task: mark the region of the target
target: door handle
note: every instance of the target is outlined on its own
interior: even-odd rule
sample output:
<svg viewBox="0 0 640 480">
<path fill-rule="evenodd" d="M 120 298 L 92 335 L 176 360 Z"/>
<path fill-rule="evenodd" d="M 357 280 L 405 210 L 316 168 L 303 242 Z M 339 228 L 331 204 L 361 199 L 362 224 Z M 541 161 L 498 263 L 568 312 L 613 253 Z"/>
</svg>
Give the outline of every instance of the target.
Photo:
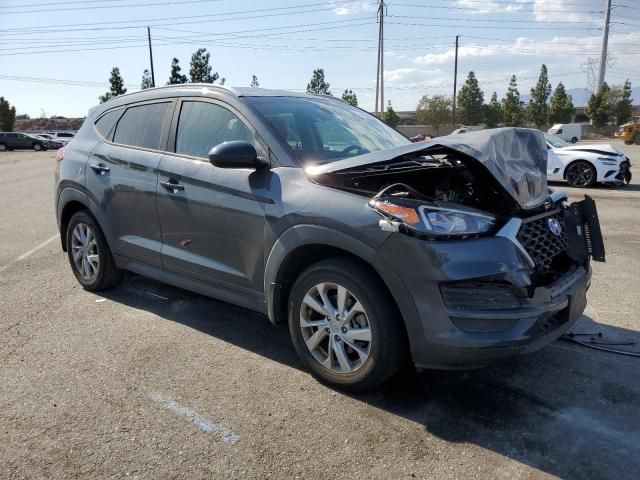
<svg viewBox="0 0 640 480">
<path fill-rule="evenodd" d="M 91 167 L 90 168 L 101 175 L 104 175 L 110 171 L 110 169 L 104 165 L 102 164 L 93 164 L 89 166 Z"/>
<path fill-rule="evenodd" d="M 173 193 L 177 193 L 177 191 L 180 191 L 184 190 L 184 186 L 182 184 L 176 183 L 169 181 L 164 181 L 160 182 L 160 185 L 166 189 L 173 192 Z"/>
</svg>

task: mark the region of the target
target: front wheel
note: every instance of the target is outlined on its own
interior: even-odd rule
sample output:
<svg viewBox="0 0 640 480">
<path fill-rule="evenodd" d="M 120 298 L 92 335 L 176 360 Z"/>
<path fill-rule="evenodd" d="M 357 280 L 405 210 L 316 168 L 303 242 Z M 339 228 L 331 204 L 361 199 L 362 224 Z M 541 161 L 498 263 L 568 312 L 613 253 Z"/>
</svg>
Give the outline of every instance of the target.
<svg viewBox="0 0 640 480">
<path fill-rule="evenodd" d="M 635 138 L 635 143 L 636 145 L 640 145 L 640 134 L 637 134 Z"/>
<path fill-rule="evenodd" d="M 296 351 L 315 378 L 333 387 L 348 391 L 362 391 L 374 388 L 390 378 L 399 370 L 407 353 L 405 330 L 397 308 L 378 278 L 362 265 L 348 258 L 332 258 L 314 264 L 302 273 L 292 288 L 289 304 L 289 329 Z"/>
<path fill-rule="evenodd" d="M 0 151 L 2 151 L 3 152 L 8 150 L 8 148 L 6 144 L 2 143 L 0 143 Z"/>
<path fill-rule="evenodd" d="M 593 186 L 596 182 L 596 171 L 593 165 L 586 161 L 577 161 L 568 166 L 566 173 L 566 179 L 569 185 L 575 187 L 584 188 Z"/>
<path fill-rule="evenodd" d="M 43 146 L 39 143 L 34 143 L 32 147 L 34 151 L 41 151 L 43 150 Z"/>
<path fill-rule="evenodd" d="M 578 142 L 578 138 L 576 137 L 572 137 L 571 142 L 571 143 L 575 143 L 574 144 Z"/>
<path fill-rule="evenodd" d="M 95 291 L 111 288 L 119 283 L 122 278 L 122 271 L 117 268 L 106 240 L 98 224 L 92 215 L 88 211 L 84 210 L 73 215 L 67 228 L 66 243 L 69 261 L 73 272 L 77 280 L 86 290 Z"/>
</svg>

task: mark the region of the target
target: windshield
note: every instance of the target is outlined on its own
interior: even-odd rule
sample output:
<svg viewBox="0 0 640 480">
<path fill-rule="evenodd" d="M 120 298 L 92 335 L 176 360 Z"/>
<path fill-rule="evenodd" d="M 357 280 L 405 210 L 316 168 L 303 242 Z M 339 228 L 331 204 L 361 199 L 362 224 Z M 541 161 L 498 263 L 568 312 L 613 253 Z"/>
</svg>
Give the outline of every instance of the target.
<svg viewBox="0 0 640 480">
<path fill-rule="evenodd" d="M 255 108 L 289 147 L 298 161 L 303 164 L 321 164 L 385 149 L 392 148 L 412 143 L 407 138 L 381 121 L 364 111 L 335 99 L 306 97 L 245 97 L 246 102 Z"/>
<path fill-rule="evenodd" d="M 545 135 L 545 140 L 555 148 L 563 148 L 569 146 L 570 146 L 570 144 L 562 139 L 554 135 L 544 133 L 544 137 Z"/>
</svg>

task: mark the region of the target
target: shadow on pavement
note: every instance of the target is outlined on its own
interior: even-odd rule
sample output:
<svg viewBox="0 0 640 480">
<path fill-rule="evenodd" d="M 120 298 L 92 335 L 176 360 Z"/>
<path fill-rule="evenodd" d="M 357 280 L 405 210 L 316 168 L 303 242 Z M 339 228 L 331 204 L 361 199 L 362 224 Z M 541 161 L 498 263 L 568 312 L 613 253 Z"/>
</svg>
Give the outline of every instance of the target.
<svg viewBox="0 0 640 480">
<path fill-rule="evenodd" d="M 472 443 L 561 478 L 581 479 L 596 478 L 638 479 L 640 463 L 640 359 L 596 351 L 560 340 L 539 352 L 495 367 L 468 372 L 426 372 L 419 374 L 405 372 L 377 391 L 352 397 L 368 404 L 423 425 L 427 432 L 450 442 Z M 293 368 L 303 368 L 292 346 L 286 327 L 275 328 L 262 315 L 133 275 L 128 275 L 122 286 L 103 295 L 114 301 L 149 311 L 161 317 L 184 325 Z M 608 336 L 640 339 L 638 332 L 597 324 L 587 317 L 583 317 L 573 331 L 604 330 Z"/>
</svg>

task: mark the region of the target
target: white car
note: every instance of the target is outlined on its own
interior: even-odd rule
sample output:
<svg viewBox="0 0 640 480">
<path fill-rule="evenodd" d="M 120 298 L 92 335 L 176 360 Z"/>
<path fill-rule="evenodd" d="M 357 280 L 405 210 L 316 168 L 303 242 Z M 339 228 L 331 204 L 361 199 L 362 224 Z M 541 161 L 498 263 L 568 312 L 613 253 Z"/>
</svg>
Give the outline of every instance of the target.
<svg viewBox="0 0 640 480">
<path fill-rule="evenodd" d="M 65 145 L 75 136 L 75 134 L 71 132 L 50 132 L 49 135 L 51 135 L 55 141 L 61 142 L 64 146 Z"/>
<path fill-rule="evenodd" d="M 579 146 L 571 144 L 554 135 L 544 133 L 548 149 L 547 176 L 549 181 L 565 181 L 570 185 L 576 187 L 590 187 L 599 182 L 619 185 L 630 182 L 631 178 L 630 166 L 630 160 L 620 149 L 608 144 L 584 144 Z"/>
</svg>

